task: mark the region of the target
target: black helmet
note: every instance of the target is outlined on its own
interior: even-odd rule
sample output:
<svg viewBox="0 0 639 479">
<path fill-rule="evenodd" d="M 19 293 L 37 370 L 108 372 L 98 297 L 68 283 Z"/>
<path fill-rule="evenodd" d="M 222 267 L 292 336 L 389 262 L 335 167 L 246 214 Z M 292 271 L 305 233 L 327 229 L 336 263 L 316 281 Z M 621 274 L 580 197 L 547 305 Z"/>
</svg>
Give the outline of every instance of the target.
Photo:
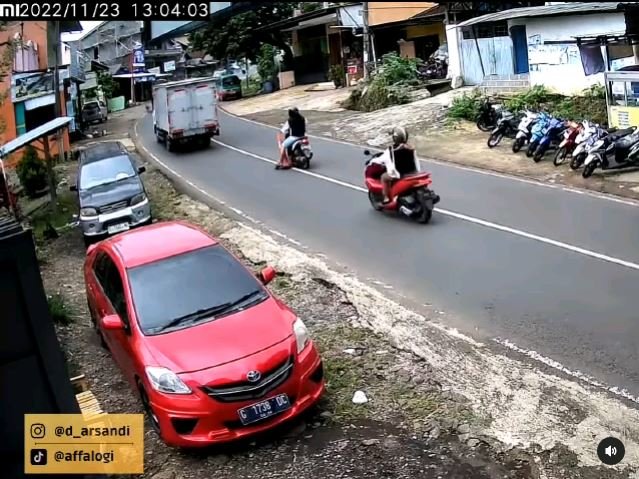
<svg viewBox="0 0 639 479">
<path fill-rule="evenodd" d="M 393 143 L 396 145 L 402 144 L 407 142 L 408 138 L 408 134 L 407 130 L 403 127 L 394 127 L 391 132 Z"/>
</svg>

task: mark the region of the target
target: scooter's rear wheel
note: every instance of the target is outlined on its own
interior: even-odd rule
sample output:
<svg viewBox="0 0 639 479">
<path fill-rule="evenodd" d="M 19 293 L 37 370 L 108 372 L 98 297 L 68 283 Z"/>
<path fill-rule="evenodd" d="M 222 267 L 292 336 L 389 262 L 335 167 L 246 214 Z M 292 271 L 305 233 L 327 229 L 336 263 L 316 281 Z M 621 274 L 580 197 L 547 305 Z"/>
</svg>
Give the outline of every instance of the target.
<svg viewBox="0 0 639 479">
<path fill-rule="evenodd" d="M 503 137 L 503 133 L 499 132 L 500 133 L 495 133 L 491 134 L 487 141 L 487 145 L 490 149 L 498 145 L 501 141 Z"/>
<path fill-rule="evenodd" d="M 381 211 L 383 208 L 382 202 L 382 198 L 379 198 L 376 194 L 371 191 L 368 191 L 368 197 L 372 207 L 377 211 Z"/>
<path fill-rule="evenodd" d="M 521 149 L 525 142 L 526 141 L 522 138 L 516 138 L 512 145 L 512 149 L 513 153 L 518 153 Z"/>
<path fill-rule="evenodd" d="M 582 165 L 586 157 L 586 153 L 582 153 L 572 158 L 570 162 L 570 168 L 573 170 L 578 170 Z"/>
<path fill-rule="evenodd" d="M 559 166 L 564 163 L 565 160 L 568 154 L 568 151 L 566 147 L 562 147 L 557 150 L 554 157 L 553 162 L 554 166 Z"/>
<path fill-rule="evenodd" d="M 584 178 L 589 178 L 594 172 L 599 165 L 599 162 L 595 160 L 595 161 L 592 162 L 586 165 L 585 166 L 581 176 Z"/>
</svg>

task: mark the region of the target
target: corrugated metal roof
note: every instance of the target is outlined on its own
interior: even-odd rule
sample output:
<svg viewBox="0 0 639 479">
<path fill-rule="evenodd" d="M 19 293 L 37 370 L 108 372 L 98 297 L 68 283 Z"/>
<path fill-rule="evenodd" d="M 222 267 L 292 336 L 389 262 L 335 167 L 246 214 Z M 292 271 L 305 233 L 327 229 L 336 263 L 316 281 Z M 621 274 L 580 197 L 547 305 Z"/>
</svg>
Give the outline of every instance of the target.
<svg viewBox="0 0 639 479">
<path fill-rule="evenodd" d="M 478 17 L 462 22 L 456 25 L 461 27 L 473 25 L 481 23 L 494 22 L 517 18 L 546 16 L 563 15 L 581 13 L 592 13 L 621 10 L 620 3 L 616 2 L 597 2 L 589 3 L 584 2 L 580 3 L 571 3 L 543 6 L 517 8 L 489 14 Z"/>
<path fill-rule="evenodd" d="M 48 134 L 51 134 L 60 128 L 70 123 L 73 119 L 72 117 L 68 117 L 59 117 L 44 124 L 16 138 L 1 146 L 0 147 L 0 158 L 4 158 L 11 153 L 36 140 Z"/>
</svg>

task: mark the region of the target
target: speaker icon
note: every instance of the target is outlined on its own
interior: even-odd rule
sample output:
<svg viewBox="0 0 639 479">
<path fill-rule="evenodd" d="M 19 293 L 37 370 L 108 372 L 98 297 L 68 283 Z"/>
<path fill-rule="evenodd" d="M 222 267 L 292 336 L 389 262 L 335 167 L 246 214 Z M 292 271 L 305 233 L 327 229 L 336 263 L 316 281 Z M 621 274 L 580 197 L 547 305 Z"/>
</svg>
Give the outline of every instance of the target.
<svg viewBox="0 0 639 479">
<path fill-rule="evenodd" d="M 618 464 L 622 461 L 625 455 L 625 445 L 618 439 L 613 437 L 609 437 L 602 440 L 599 444 L 597 450 L 597 454 L 602 463 L 611 466 Z"/>
</svg>

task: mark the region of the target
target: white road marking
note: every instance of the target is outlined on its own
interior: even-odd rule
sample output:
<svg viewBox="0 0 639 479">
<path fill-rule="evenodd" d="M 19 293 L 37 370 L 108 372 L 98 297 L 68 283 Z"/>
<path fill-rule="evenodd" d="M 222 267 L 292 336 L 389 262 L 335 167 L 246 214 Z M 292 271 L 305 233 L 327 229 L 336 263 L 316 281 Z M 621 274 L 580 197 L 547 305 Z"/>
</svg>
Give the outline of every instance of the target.
<svg viewBox="0 0 639 479">
<path fill-rule="evenodd" d="M 589 257 L 615 264 L 639 271 L 639 264 L 593 251 L 549 238 L 474 217 L 446 209 L 436 208 L 436 211 L 444 215 L 496 230 L 508 233 L 560 248 Z M 293 171 L 326 181 L 341 186 L 360 192 L 368 192 L 365 188 L 355 185 L 310 171 L 295 169 Z M 236 147 L 222 142 L 218 140 L 213 140 L 214 143 L 231 150 L 250 157 L 273 164 L 277 163 L 276 161 Z"/>
<path fill-rule="evenodd" d="M 625 389 L 621 389 L 617 387 L 609 387 L 580 371 L 572 371 L 560 363 L 531 350 L 527 350 L 519 347 L 510 341 L 494 337 L 493 341 L 515 352 L 526 356 L 531 359 L 544 364 L 563 373 L 580 380 L 594 387 L 599 388 L 626 399 L 639 404 L 639 397 L 633 395 Z"/>
<path fill-rule="evenodd" d="M 639 399 L 631 394 L 624 388 L 610 387 L 578 371 L 569 370 L 560 363 L 544 356 L 534 351 L 527 350 L 519 347 L 511 341 L 493 337 L 493 341 L 513 351 L 526 356 L 534 361 L 541 362 L 547 366 L 584 382 L 594 387 L 605 391 L 619 397 L 639 403 Z M 148 150 L 144 145 L 139 143 L 146 154 L 176 177 L 180 179 L 207 197 L 220 204 L 229 207 L 226 203 L 198 186 L 173 169 Z M 435 322 L 431 322 L 432 325 L 449 334 L 463 339 L 479 347 L 483 347 L 483 344 L 457 330 Z M 367 191 L 363 188 L 303 170 L 292 170 L 307 174 L 360 191 Z M 269 232 L 273 232 L 267 226 L 236 208 L 230 207 L 237 214 L 255 225 L 265 228 Z M 274 164 L 275 161 L 246 152 L 248 156 Z M 214 141 L 222 146 L 242 152 L 238 149 L 214 140 Z M 139 137 L 136 123 L 134 127 L 135 136 Z M 432 304 L 424 303 L 423 307 L 432 308 Z M 346 265 L 338 264 L 339 268 L 347 269 Z M 326 258 L 325 254 L 318 254 L 317 257 Z M 403 294 L 399 296 L 408 299 Z M 246 226 L 239 222 L 239 226 Z M 290 239 L 284 235 L 284 239 Z"/>
<path fill-rule="evenodd" d="M 622 199 L 608 194 L 600 193 L 588 190 L 554 184 L 545 183 L 541 181 L 522 177 L 522 176 L 511 175 L 469 166 L 439 160 L 426 157 L 428 158 L 420 158 L 421 163 L 431 163 L 452 168 L 475 173 L 487 176 L 491 176 L 523 183 L 531 185 L 560 190 L 571 193 L 579 194 L 630 206 L 639 206 L 639 201 L 627 199 Z M 352 147 L 367 148 L 372 151 L 380 152 L 380 149 L 370 145 L 365 146 L 354 143 L 336 139 L 328 136 L 323 136 L 308 134 L 310 138 L 322 140 Z M 222 107 L 219 107 L 223 113 L 235 119 L 279 131 L 278 127 L 240 116 L 230 112 Z"/>
</svg>

